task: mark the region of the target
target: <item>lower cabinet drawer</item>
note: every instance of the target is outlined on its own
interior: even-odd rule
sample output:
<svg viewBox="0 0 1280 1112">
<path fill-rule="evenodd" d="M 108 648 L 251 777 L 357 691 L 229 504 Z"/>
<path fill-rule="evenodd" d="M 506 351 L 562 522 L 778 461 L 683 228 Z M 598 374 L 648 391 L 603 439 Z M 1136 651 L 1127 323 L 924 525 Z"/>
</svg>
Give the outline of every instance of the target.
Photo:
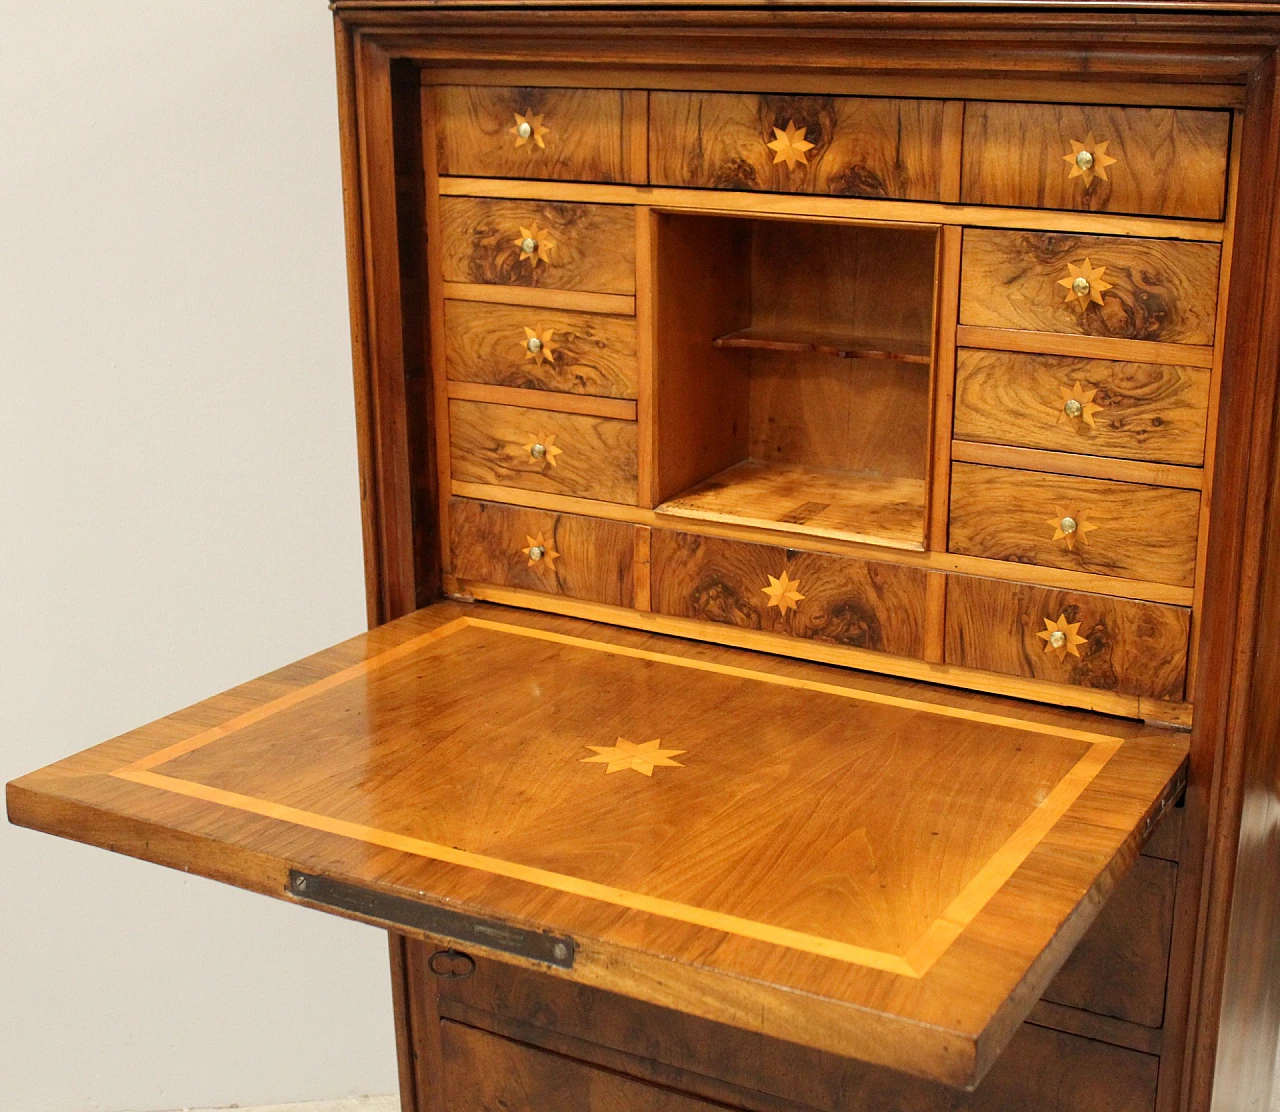
<svg viewBox="0 0 1280 1112">
<path fill-rule="evenodd" d="M 652 535 L 653 606 L 656 612 L 908 656 L 922 656 L 927 572 L 915 568 L 655 529 Z"/>
<path fill-rule="evenodd" d="M 957 575 L 948 578 L 946 615 L 945 658 L 947 663 L 1017 676 L 1053 681 L 1152 699 L 1179 701 L 1184 696 L 1190 612 L 1184 608 Z"/>
<path fill-rule="evenodd" d="M 453 480 L 505 486 L 633 505 L 637 503 L 637 424 L 622 420 L 454 399 L 449 404 L 451 469 Z"/>
<path fill-rule="evenodd" d="M 634 527 L 621 522 L 454 498 L 449 511 L 453 573 L 460 580 L 539 591 L 566 597 L 624 606 L 633 606 Z"/>
</svg>

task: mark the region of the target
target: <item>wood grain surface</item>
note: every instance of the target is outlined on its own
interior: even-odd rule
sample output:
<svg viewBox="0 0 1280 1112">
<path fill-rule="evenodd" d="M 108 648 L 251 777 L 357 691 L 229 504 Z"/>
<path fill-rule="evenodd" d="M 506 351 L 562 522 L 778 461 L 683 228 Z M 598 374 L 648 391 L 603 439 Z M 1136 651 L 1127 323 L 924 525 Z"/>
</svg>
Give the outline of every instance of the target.
<svg viewBox="0 0 1280 1112">
<path fill-rule="evenodd" d="M 1187 586 L 1194 585 L 1200 497 L 1195 491 L 955 462 L 952 473 L 949 550 L 963 554 Z M 1078 524 L 1075 533 L 1067 537 L 1057 523 L 1068 516 Z"/>
<path fill-rule="evenodd" d="M 449 402 L 451 467 L 455 481 L 509 486 L 635 505 L 637 492 L 637 436 L 635 422 L 454 399 Z M 539 460 L 531 452 L 530 444 L 544 444 L 548 454 Z"/>
<path fill-rule="evenodd" d="M 650 177 L 653 184 L 727 190 L 759 190 L 918 200 L 939 200 L 943 103 L 919 100 L 674 92 L 654 91 L 650 100 Z M 790 129 L 806 146 L 788 160 L 789 147 L 769 147 Z"/>
<path fill-rule="evenodd" d="M 445 300 L 446 376 L 451 380 L 605 397 L 633 399 L 637 396 L 636 327 L 634 318 L 592 313 Z M 541 360 L 529 355 L 527 330 L 531 328 L 542 345 Z"/>
<path fill-rule="evenodd" d="M 443 281 L 451 282 L 582 291 L 620 295 L 635 294 L 635 233 L 633 208 L 625 206 L 567 204 L 455 197 L 441 197 L 440 210 Z M 528 230 L 543 248 L 536 257 L 525 255 L 519 244 Z"/>
<path fill-rule="evenodd" d="M 635 526 L 601 519 L 454 498 L 449 506 L 454 575 L 459 579 L 539 591 L 622 606 L 631 606 L 634 600 L 633 567 Z M 546 551 L 540 559 L 534 561 L 527 550 L 537 541 Z"/>
<path fill-rule="evenodd" d="M 954 432 L 958 439 L 1119 458 L 1197 466 L 1203 464 L 1210 379 L 1208 369 L 961 348 L 957 363 Z M 1086 398 L 1081 416 L 1073 419 L 1063 410 L 1067 399 Z"/>
<path fill-rule="evenodd" d="M 946 645 L 946 661 L 952 664 L 1166 700 L 1181 700 L 1184 692 L 1190 613 L 1187 609 L 964 576 L 948 577 Z M 1085 643 L 1078 645 L 1079 656 L 1050 652 L 1039 633 L 1062 616 L 1069 624 L 1079 623 L 1077 634 Z"/>
<path fill-rule="evenodd" d="M 931 573 L 917 569 L 688 534 L 658 528 L 651 536 L 654 610 L 664 614 L 712 621 L 908 656 L 923 655 L 926 584 Z M 785 572 L 791 585 L 791 597 L 767 591 Z"/>
<path fill-rule="evenodd" d="M 445 175 L 622 182 L 627 180 L 623 154 L 622 91 L 607 89 L 446 85 L 434 87 L 439 173 Z M 524 141 L 515 130 L 522 121 L 530 125 L 530 135 Z"/>
<path fill-rule="evenodd" d="M 965 107 L 962 189 L 961 198 L 964 203 L 1124 213 L 1220 220 L 1224 214 L 1230 117 L 1229 112 L 1127 107 L 983 102 L 969 102 Z M 1102 152 L 1087 176 L 1065 158 L 1080 147 Z M 1097 142 L 1091 147 L 1085 142 L 1091 134 Z"/>
<path fill-rule="evenodd" d="M 965 230 L 962 269 L 960 323 L 969 326 L 1031 330 L 1207 346 L 1214 342 L 1220 245 L 1126 238 L 972 229 Z M 1101 293 L 1102 304 L 1076 299 L 1060 283 L 1087 260 L 1093 270 L 1106 268 L 1102 279 L 1111 286 Z"/>
<path fill-rule="evenodd" d="M 1186 737 L 1121 721 L 1014 705 L 830 669 L 477 604 L 442 603 L 8 786 L 10 819 L 283 897 L 290 866 L 477 915 L 572 935 L 577 945 L 572 979 L 757 1031 L 965 1086 L 988 1069 L 1139 848 L 1142 827 L 1181 789 Z M 621 738 L 660 738 L 679 763 L 648 776 L 583 762 L 592 747 Z"/>
</svg>

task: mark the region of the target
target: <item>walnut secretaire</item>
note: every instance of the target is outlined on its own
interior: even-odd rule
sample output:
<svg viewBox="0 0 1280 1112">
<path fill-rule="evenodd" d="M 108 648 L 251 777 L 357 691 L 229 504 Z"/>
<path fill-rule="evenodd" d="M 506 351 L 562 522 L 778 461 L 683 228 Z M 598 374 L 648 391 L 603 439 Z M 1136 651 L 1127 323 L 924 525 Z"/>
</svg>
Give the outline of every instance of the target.
<svg viewBox="0 0 1280 1112">
<path fill-rule="evenodd" d="M 1280 324 L 1280 10 L 1265 2 L 784 5 L 550 4 L 337 0 L 336 13 L 370 633 L 8 785 L 11 820 L 390 928 L 405 1112 L 857 1109 L 1124 1112 L 1262 1107 L 1280 1018 L 1280 477 L 1274 427 Z"/>
</svg>

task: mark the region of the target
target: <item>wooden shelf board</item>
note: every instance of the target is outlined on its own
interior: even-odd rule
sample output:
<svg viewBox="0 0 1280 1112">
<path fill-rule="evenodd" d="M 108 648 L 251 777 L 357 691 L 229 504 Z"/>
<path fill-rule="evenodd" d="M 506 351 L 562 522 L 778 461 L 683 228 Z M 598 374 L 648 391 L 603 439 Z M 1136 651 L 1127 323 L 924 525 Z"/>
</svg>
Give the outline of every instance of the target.
<svg viewBox="0 0 1280 1112">
<path fill-rule="evenodd" d="M 928 366 L 932 360 L 928 342 L 879 337 L 855 337 L 839 334 L 747 328 L 716 338 L 712 345 L 719 348 L 749 349 L 824 354 L 849 359 L 870 359 L 906 362 Z"/>
<path fill-rule="evenodd" d="M 870 477 L 858 474 L 747 460 L 718 474 L 655 508 L 657 514 L 770 528 L 811 537 L 817 536 L 913 551 L 925 550 L 925 484 L 923 479 Z"/>
</svg>

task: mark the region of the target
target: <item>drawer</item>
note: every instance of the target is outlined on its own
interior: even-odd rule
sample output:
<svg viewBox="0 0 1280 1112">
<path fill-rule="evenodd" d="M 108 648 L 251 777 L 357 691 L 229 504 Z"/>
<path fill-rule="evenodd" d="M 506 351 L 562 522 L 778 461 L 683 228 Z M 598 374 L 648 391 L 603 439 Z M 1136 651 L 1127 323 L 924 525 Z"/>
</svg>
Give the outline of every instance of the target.
<svg viewBox="0 0 1280 1112">
<path fill-rule="evenodd" d="M 633 400 L 637 395 L 637 340 L 635 318 L 591 313 L 447 300 L 444 315 L 447 376 L 450 380 Z"/>
<path fill-rule="evenodd" d="M 652 184 L 728 190 L 749 190 L 928 200 L 939 200 L 943 102 L 937 101 L 841 97 L 667 92 L 654 91 L 650 99 L 649 163 Z"/>
<path fill-rule="evenodd" d="M 1221 220 L 1224 211 L 1230 119 L 1227 112 L 1155 108 L 971 102 L 965 108 L 962 184 L 963 203 Z"/>
<path fill-rule="evenodd" d="M 1026 471 L 956 462 L 952 470 L 949 551 L 966 555 L 1185 586 L 1194 585 L 1200 499 L 1199 491 Z"/>
<path fill-rule="evenodd" d="M 623 145 L 623 93 L 619 90 L 483 86 L 440 86 L 435 89 L 436 132 L 439 174 L 444 175 L 621 182 L 626 180 Z"/>
<path fill-rule="evenodd" d="M 1043 998 L 1049 1001 L 1155 1028 L 1162 1025 L 1173 919 L 1177 864 L 1141 855 L 1108 900 L 1089 931 L 1074 950 Z"/>
<path fill-rule="evenodd" d="M 635 295 L 635 219 L 632 207 L 451 197 L 441 197 L 442 265 L 444 281 Z"/>
<path fill-rule="evenodd" d="M 1184 608 L 956 575 L 948 577 L 944 658 L 950 664 L 1148 698 L 1179 701 L 1184 695 L 1190 612 Z"/>
<path fill-rule="evenodd" d="M 453 573 L 459 580 L 532 590 L 567 597 L 629 607 L 633 605 L 634 526 L 614 521 L 471 500 L 452 499 L 449 513 Z"/>
<path fill-rule="evenodd" d="M 651 537 L 654 610 L 668 615 L 704 620 L 906 656 L 922 656 L 927 573 L 921 569 L 655 529 Z"/>
<path fill-rule="evenodd" d="M 449 402 L 451 466 L 453 480 L 489 484 L 630 504 L 637 502 L 637 435 L 635 422 L 455 399 Z"/>
<path fill-rule="evenodd" d="M 1207 346 L 1214 341 L 1220 246 L 1207 243 L 966 228 L 963 239 L 960 324 Z"/>
<path fill-rule="evenodd" d="M 1192 466 L 1202 466 L 1204 458 L 1210 372 L 1203 368 L 994 351 L 965 348 L 958 352 L 955 393 L 954 436 L 961 440 Z"/>
</svg>

